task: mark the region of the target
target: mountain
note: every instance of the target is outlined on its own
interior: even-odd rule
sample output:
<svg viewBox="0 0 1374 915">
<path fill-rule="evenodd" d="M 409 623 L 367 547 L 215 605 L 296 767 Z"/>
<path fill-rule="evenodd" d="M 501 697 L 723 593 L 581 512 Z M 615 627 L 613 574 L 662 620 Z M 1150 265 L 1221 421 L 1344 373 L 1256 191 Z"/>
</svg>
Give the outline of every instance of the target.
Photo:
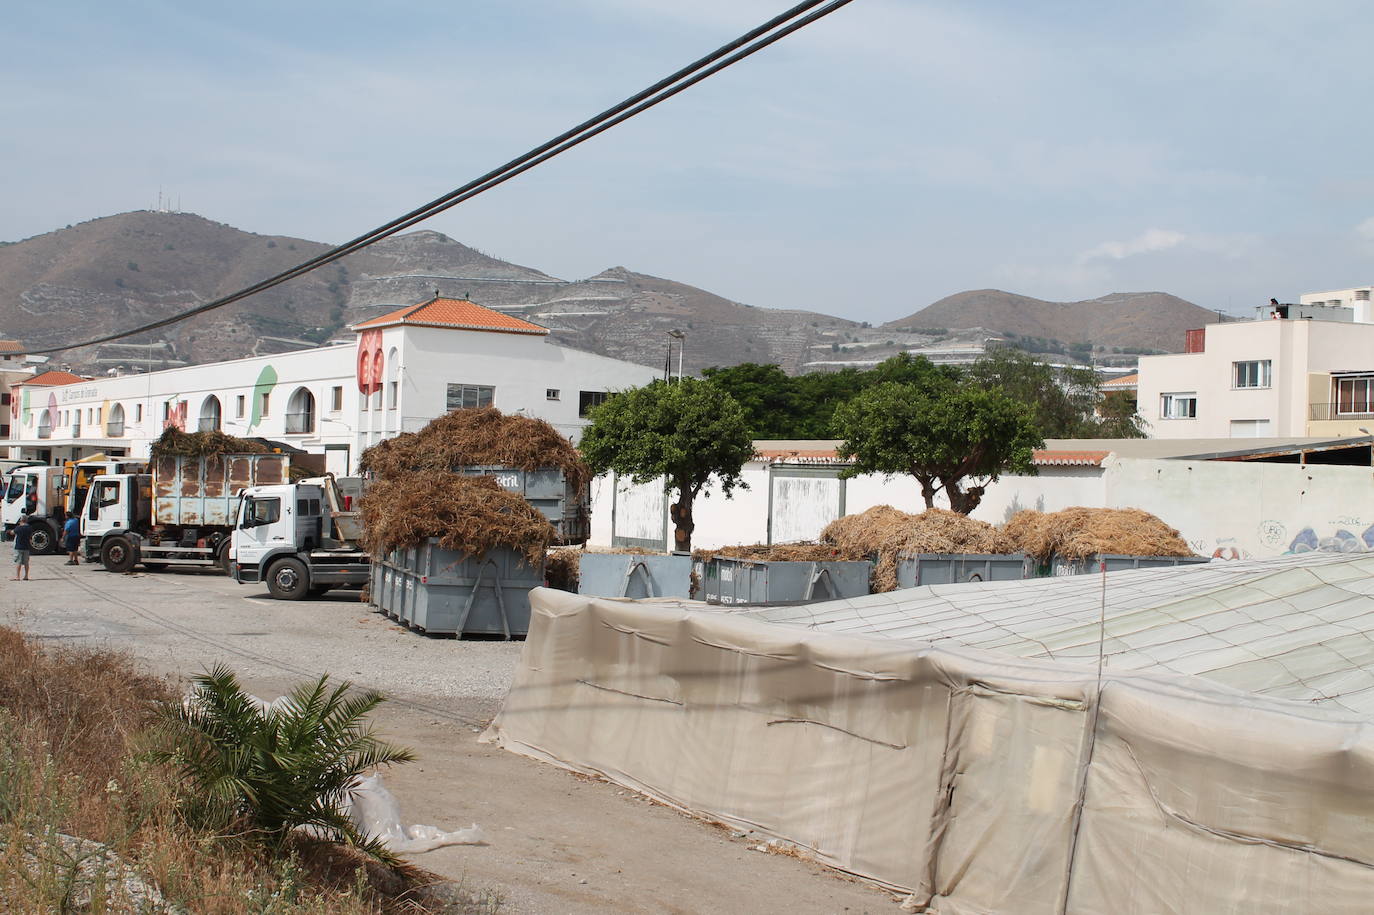
<svg viewBox="0 0 1374 915">
<path fill-rule="evenodd" d="M 1004 335 L 1132 349 L 1148 349 L 1169 352 L 1182 349 L 1183 331 L 1219 321 L 1217 313 L 1162 292 L 1116 293 L 1085 301 L 1052 302 L 992 289 L 961 292 L 942 299 L 917 312 L 882 326 L 895 330 L 940 329 L 979 329 Z"/>
<path fill-rule="evenodd" d="M 815 312 L 751 307 L 681 282 L 614 267 L 586 279 L 571 281 L 492 257 L 435 231 L 419 231 L 379 241 L 363 251 L 225 308 L 116 344 L 65 351 L 54 360 L 88 371 L 192 364 L 306 347 L 324 342 L 360 320 L 443 293 L 514 313 L 549 327 L 555 342 L 649 365 L 663 365 L 671 330 L 685 333 L 685 370 L 750 361 L 780 363 L 788 372 L 866 364 L 908 349 L 974 347 L 999 336 L 1039 337 L 1062 344 L 1085 340 L 1109 346 L 1177 350 L 1184 330 L 1215 320 L 1215 314 L 1163 293 L 1119 294 L 1087 302 L 1053 303 L 993 290 L 961 293 L 881 328 Z M 250 233 L 191 214 L 139 211 L 101 218 L 0 246 L 0 333 L 35 349 L 98 336 L 156 320 L 231 293 L 328 250 L 328 245 L 306 239 Z"/>
</svg>

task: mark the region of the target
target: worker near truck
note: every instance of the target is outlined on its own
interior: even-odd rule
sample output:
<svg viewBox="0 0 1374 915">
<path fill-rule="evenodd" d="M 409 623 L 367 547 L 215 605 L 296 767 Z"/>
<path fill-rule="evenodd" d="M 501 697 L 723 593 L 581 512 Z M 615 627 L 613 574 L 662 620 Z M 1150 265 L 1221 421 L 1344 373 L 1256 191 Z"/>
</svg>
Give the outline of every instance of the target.
<svg viewBox="0 0 1374 915">
<path fill-rule="evenodd" d="M 29 580 L 30 564 L 30 553 L 32 526 L 29 521 L 28 512 L 23 512 L 13 529 L 13 534 L 15 573 L 12 580 L 16 581 L 23 580 Z"/>
<path fill-rule="evenodd" d="M 80 527 L 80 519 L 74 512 L 64 523 L 63 530 L 64 548 L 68 554 L 67 565 L 79 565 L 79 547 L 81 538 Z"/>
</svg>

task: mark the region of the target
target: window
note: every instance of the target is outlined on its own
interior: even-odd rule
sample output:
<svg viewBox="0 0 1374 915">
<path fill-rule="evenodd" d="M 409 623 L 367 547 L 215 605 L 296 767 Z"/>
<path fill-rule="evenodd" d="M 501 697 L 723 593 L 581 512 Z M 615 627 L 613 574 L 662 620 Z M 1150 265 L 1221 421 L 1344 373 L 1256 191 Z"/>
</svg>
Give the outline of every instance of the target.
<svg viewBox="0 0 1374 915">
<path fill-rule="evenodd" d="M 141 422 L 143 418 L 143 405 L 140 403 L 135 405 L 135 422 Z"/>
<path fill-rule="evenodd" d="M 170 418 L 170 402 L 163 402 L 161 406 L 161 418 L 164 423 Z"/>
<path fill-rule="evenodd" d="M 287 404 L 286 424 L 285 431 L 289 434 L 309 434 L 315 432 L 315 400 L 311 391 L 307 388 L 301 386 L 292 394 Z"/>
<path fill-rule="evenodd" d="M 217 396 L 210 395 L 202 402 L 198 420 L 198 432 L 215 432 L 221 430 L 222 420 L 221 404 Z"/>
<path fill-rule="evenodd" d="M 125 423 L 125 412 L 122 404 L 117 403 L 112 406 L 105 428 L 105 433 L 107 437 L 121 437 L 124 435 Z"/>
<path fill-rule="evenodd" d="M 1271 384 L 1271 360 L 1238 361 L 1233 364 L 1233 388 L 1240 389 L 1253 388 L 1269 388 Z"/>
<path fill-rule="evenodd" d="M 297 517 L 314 517 L 322 514 L 321 509 L 321 500 L 310 498 L 299 498 L 297 501 Z"/>
<path fill-rule="evenodd" d="M 260 402 L 260 416 L 264 418 L 269 416 L 270 396 L 270 392 L 262 392 L 259 394 Z"/>
<path fill-rule="evenodd" d="M 343 404 L 343 386 L 335 386 L 331 388 L 331 412 L 341 412 Z"/>
<path fill-rule="evenodd" d="M 492 406 L 494 399 L 494 387 L 487 386 L 449 383 L 447 387 L 446 407 L 448 411 L 463 409 Z"/>
<path fill-rule="evenodd" d="M 605 402 L 610 396 L 608 392 L 596 391 L 579 391 L 579 416 L 585 418 L 591 409 Z"/>
<path fill-rule="evenodd" d="M 1169 393 L 1161 395 L 1161 403 L 1160 416 L 1164 419 L 1189 419 L 1196 418 L 1197 412 L 1197 398 L 1195 393 Z"/>
<path fill-rule="evenodd" d="M 8 489 L 6 493 L 6 501 L 11 502 L 17 501 L 24 491 L 24 481 L 22 476 L 17 475 L 11 477 L 9 481 Z"/>
<path fill-rule="evenodd" d="M 248 500 L 245 514 L 246 526 L 251 527 L 274 523 L 280 520 L 281 499 L 275 497 L 271 498 L 253 498 Z"/>
<path fill-rule="evenodd" d="M 546 389 L 546 399 L 550 401 L 558 401 L 560 398 L 560 393 L 559 389 Z"/>
<path fill-rule="evenodd" d="M 7 406 L 11 403 L 11 392 L 4 392 L 0 394 L 0 405 Z"/>
<path fill-rule="evenodd" d="M 395 381 L 388 382 L 388 408 L 393 410 L 397 408 L 398 404 L 399 390 L 399 383 Z"/>
<path fill-rule="evenodd" d="M 245 395 L 236 395 L 236 418 L 243 418 L 245 414 L 246 399 Z"/>
<path fill-rule="evenodd" d="M 1374 395 L 1374 378 L 1362 377 L 1337 379 L 1337 414 L 1365 414 L 1371 412 L 1371 395 Z"/>
</svg>

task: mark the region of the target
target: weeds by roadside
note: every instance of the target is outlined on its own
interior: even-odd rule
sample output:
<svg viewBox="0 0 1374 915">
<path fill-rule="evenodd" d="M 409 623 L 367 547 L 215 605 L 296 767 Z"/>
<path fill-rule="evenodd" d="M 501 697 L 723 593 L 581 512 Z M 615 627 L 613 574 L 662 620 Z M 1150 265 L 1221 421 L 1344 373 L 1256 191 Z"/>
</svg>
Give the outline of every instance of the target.
<svg viewBox="0 0 1374 915">
<path fill-rule="evenodd" d="M 195 912 L 217 915 L 302 915 L 327 911 L 344 915 L 386 915 L 405 912 L 496 913 L 502 901 L 493 895 L 453 887 L 440 894 L 425 890 L 431 877 L 414 867 L 392 867 L 360 849 L 291 831 L 272 844 L 230 827 L 214 830 L 186 815 L 188 792 L 199 791 L 172 766 L 151 763 L 143 751 L 162 708 L 177 707 L 180 699 L 170 683 L 141 673 L 129 659 L 106 652 L 42 648 L 13 630 L 0 627 L 0 896 L 8 913 L 82 912 L 107 913 Z"/>
</svg>

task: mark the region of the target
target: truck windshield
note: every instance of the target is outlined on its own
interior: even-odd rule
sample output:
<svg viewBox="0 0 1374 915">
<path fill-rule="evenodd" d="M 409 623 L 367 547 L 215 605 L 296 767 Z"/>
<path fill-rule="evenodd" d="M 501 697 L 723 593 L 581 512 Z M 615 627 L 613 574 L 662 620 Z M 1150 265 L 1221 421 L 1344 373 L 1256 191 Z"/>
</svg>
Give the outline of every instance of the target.
<svg viewBox="0 0 1374 915">
<path fill-rule="evenodd" d="M 270 498 L 253 498 L 246 500 L 245 521 L 244 526 L 259 526 L 277 522 L 280 518 L 281 499 L 274 497 Z"/>
<path fill-rule="evenodd" d="M 15 475 L 10 477 L 8 487 L 5 498 L 9 502 L 14 502 L 24 493 L 24 475 Z"/>
</svg>

